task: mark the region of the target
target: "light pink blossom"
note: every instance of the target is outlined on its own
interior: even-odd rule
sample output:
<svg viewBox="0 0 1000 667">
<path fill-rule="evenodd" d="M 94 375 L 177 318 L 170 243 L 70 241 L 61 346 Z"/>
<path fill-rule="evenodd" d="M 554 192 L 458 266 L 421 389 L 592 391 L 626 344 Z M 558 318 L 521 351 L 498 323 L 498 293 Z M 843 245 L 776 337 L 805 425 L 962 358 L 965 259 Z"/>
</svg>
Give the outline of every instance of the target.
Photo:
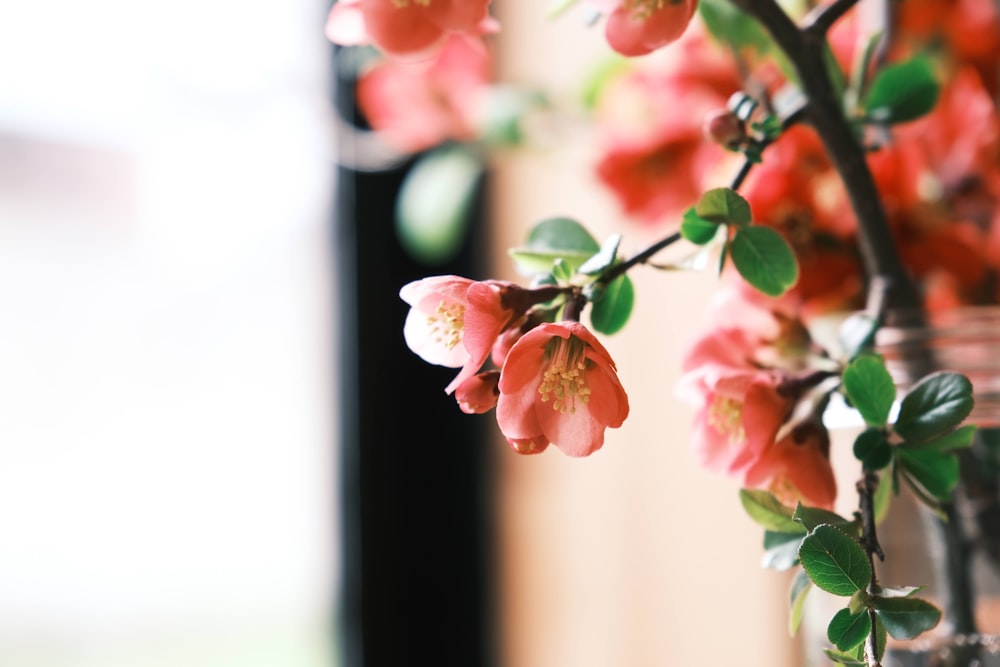
<svg viewBox="0 0 1000 667">
<path fill-rule="evenodd" d="M 698 340 L 685 357 L 683 368 L 684 373 L 677 387 L 677 394 L 680 399 L 698 408 L 692 434 L 695 452 L 706 467 L 742 479 L 746 471 L 773 440 L 793 407 L 792 402 L 778 393 L 779 377 L 776 373 L 759 368 L 752 363 L 757 341 L 740 328 L 726 328 L 716 330 Z"/>
<path fill-rule="evenodd" d="M 413 62 L 389 59 L 379 63 L 362 75 L 357 86 L 358 105 L 369 124 L 389 143 L 403 151 L 417 152 L 451 139 L 465 142 L 475 137 L 490 76 L 490 59 L 484 44 L 460 34 L 452 34 L 432 59 Z"/>
<path fill-rule="evenodd" d="M 400 297 L 411 306 L 404 325 L 404 337 L 409 348 L 430 364 L 463 368 L 445 390 L 450 394 L 463 382 L 477 373 L 489 355 L 496 337 L 524 310 L 524 291 L 517 285 L 500 281 L 479 282 L 457 276 L 448 275 L 431 277 L 409 283 L 400 290 Z"/>
<path fill-rule="evenodd" d="M 589 330 L 578 322 L 543 323 L 524 334 L 512 347 L 501 371 L 497 409 L 497 420 L 502 433 L 518 453 L 538 453 L 552 443 L 569 456 L 587 456 L 602 447 L 606 428 L 620 426 L 629 413 L 627 396 L 618 379 L 615 364 L 606 350 Z"/>
</svg>

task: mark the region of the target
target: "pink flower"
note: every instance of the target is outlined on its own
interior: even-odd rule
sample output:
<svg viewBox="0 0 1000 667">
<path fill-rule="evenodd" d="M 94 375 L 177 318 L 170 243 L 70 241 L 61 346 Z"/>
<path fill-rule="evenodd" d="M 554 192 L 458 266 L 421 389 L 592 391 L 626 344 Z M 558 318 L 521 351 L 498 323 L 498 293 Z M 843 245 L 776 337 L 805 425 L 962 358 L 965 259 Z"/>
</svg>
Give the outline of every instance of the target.
<svg viewBox="0 0 1000 667">
<path fill-rule="evenodd" d="M 476 36 L 496 30 L 496 25 L 487 13 L 488 0 L 339 0 L 332 8 L 327 21 L 326 34 L 332 42 L 343 45 L 372 44 L 382 51 L 394 57 L 422 58 L 431 55 L 441 44 L 446 35 L 455 32 Z"/>
<path fill-rule="evenodd" d="M 404 327 L 404 338 L 412 351 L 429 363 L 451 367 L 462 367 L 461 371 L 445 390 L 450 393 L 479 370 L 489 355 L 494 342 L 501 332 L 526 309 L 526 291 L 516 285 L 499 281 L 476 282 L 462 277 L 448 275 L 427 278 L 406 284 L 400 291 L 400 297 L 411 306 Z"/>
<path fill-rule="evenodd" d="M 694 421 L 693 436 L 694 448 L 703 465 L 711 469 L 741 478 L 762 452 L 774 441 L 778 431 L 787 418 L 793 406 L 791 400 L 779 394 L 779 374 L 756 367 L 752 360 L 759 342 L 740 328 L 727 328 L 714 331 L 698 340 L 688 353 L 683 364 L 684 373 L 677 388 L 678 397 L 699 409 Z"/>
<path fill-rule="evenodd" d="M 829 436 L 821 423 L 812 419 L 793 425 L 785 435 L 781 432 L 803 392 L 816 382 L 802 382 L 803 376 L 793 376 L 760 367 L 755 360 L 760 354 L 758 348 L 766 342 L 739 328 L 731 327 L 714 331 L 698 340 L 685 358 L 683 376 L 677 390 L 679 397 L 698 408 L 693 427 L 694 447 L 704 466 L 736 478 L 744 486 L 769 489 L 780 499 L 791 504 L 800 499 L 813 506 L 830 508 L 836 495 L 836 487 L 829 459 Z"/>
<path fill-rule="evenodd" d="M 392 60 L 381 62 L 360 77 L 357 87 L 358 104 L 369 124 L 394 146 L 406 152 L 417 152 L 451 139 L 466 141 L 474 138 L 484 94 L 490 78 L 490 60 L 484 44 L 454 33 L 446 39 L 440 51 L 431 60 L 415 62 Z"/>
<path fill-rule="evenodd" d="M 809 420 L 796 425 L 784 437 L 767 447 L 746 473 L 744 483 L 749 487 L 769 489 L 780 501 L 793 507 L 799 501 L 808 506 L 832 509 L 837 490 L 835 478 L 829 458 L 830 438 L 826 427 L 817 420 Z"/>
<path fill-rule="evenodd" d="M 498 384 L 500 371 L 492 370 L 479 373 L 463 381 L 455 390 L 455 397 L 461 410 L 468 414 L 479 414 L 487 412 L 496 406 L 499 394 Z"/>
<path fill-rule="evenodd" d="M 500 375 L 497 420 L 502 433 L 518 453 L 538 453 L 552 443 L 569 456 L 587 456 L 603 446 L 605 429 L 619 427 L 627 416 L 629 409 L 627 396 L 618 379 L 614 362 L 606 350 L 589 330 L 577 322 L 544 323 L 524 334 L 510 350 Z"/>
<path fill-rule="evenodd" d="M 609 11 L 605 30 L 605 36 L 610 46 L 619 53 L 626 56 L 639 56 L 647 54 L 676 40 L 683 34 L 697 7 L 697 0 L 622 0 L 614 3 L 607 0 L 595 3 Z"/>
</svg>

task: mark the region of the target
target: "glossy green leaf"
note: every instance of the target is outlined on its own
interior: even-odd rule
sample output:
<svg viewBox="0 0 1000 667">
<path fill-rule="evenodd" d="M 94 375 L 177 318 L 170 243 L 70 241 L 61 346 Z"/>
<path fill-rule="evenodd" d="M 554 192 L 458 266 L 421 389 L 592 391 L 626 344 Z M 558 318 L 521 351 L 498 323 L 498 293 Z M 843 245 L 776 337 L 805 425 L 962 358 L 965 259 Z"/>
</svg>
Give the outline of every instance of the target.
<svg viewBox="0 0 1000 667">
<path fill-rule="evenodd" d="M 631 315 L 633 309 L 635 296 L 633 283 L 627 275 L 622 275 L 612 281 L 607 285 L 601 298 L 593 303 L 590 313 L 591 324 L 596 331 L 608 335 L 618 332 L 627 322 Z"/>
<path fill-rule="evenodd" d="M 730 251 L 733 263 L 743 278 L 758 290 L 770 296 L 781 296 L 798 281 L 798 265 L 793 251 L 783 237 L 774 229 L 759 224 L 738 229 L 730 244 Z"/>
<path fill-rule="evenodd" d="M 804 535 L 806 531 L 802 525 L 792 519 L 793 510 L 784 505 L 768 492 L 760 490 L 741 489 L 739 493 L 740 500 L 746 513 L 759 525 L 769 530 L 781 533 L 796 533 Z"/>
<path fill-rule="evenodd" d="M 904 447 L 908 449 L 931 449 L 937 451 L 943 452 L 966 448 L 971 446 L 974 440 L 978 429 L 976 425 L 969 424 L 961 427 L 942 436 L 925 441 L 912 444 L 908 443 L 904 443 Z"/>
<path fill-rule="evenodd" d="M 588 253 L 588 257 L 600 251 L 600 245 L 583 225 L 574 219 L 563 217 L 555 217 L 543 220 L 538 223 L 530 230 L 527 240 L 526 247 L 533 250 L 542 251 L 575 251 Z"/>
<path fill-rule="evenodd" d="M 703 220 L 720 224 L 729 224 L 739 226 L 749 225 L 752 220 L 752 215 L 749 203 L 737 191 L 724 187 L 720 187 L 708 191 L 703 194 L 694 208 L 696 215 Z"/>
<path fill-rule="evenodd" d="M 803 525 L 806 530 L 810 531 L 820 525 L 825 524 L 837 526 L 848 532 L 852 529 L 853 521 L 845 518 L 835 513 L 825 509 L 805 506 L 800 503 L 796 508 L 792 516 L 792 518 Z"/>
<path fill-rule="evenodd" d="M 853 445 L 853 451 L 855 458 L 861 461 L 866 470 L 880 470 L 892 462 L 893 450 L 884 431 L 870 427 L 858 435 Z"/>
<path fill-rule="evenodd" d="M 798 564 L 798 549 L 803 537 L 803 533 L 789 533 L 770 531 L 765 531 L 764 542 L 765 551 L 761 560 L 761 567 L 781 571 L 786 571 Z"/>
<path fill-rule="evenodd" d="M 876 524 L 881 523 L 888 513 L 893 499 L 895 495 L 894 482 L 894 466 L 891 465 L 881 477 L 877 488 L 876 488 L 873 500 Z"/>
<path fill-rule="evenodd" d="M 827 629 L 827 637 L 839 650 L 847 652 L 863 643 L 871 630 L 871 619 L 866 609 L 857 614 L 853 614 L 846 608 L 838 611 L 831 620 Z"/>
<path fill-rule="evenodd" d="M 591 257 L 578 268 L 579 272 L 586 275 L 595 275 L 600 273 L 612 265 L 616 261 L 618 251 L 622 238 L 621 234 L 614 234 L 605 241 L 598 252 Z"/>
<path fill-rule="evenodd" d="M 879 326 L 879 320 L 866 313 L 854 313 L 845 319 L 838 331 L 839 341 L 846 359 L 852 359 L 873 343 L 875 334 Z"/>
<path fill-rule="evenodd" d="M 718 232 L 720 223 L 703 219 L 697 213 L 693 206 L 686 211 L 683 216 L 680 230 L 683 237 L 690 242 L 699 245 L 704 245 L 712 241 Z"/>
<path fill-rule="evenodd" d="M 843 372 L 843 386 L 851 402 L 860 413 L 865 422 L 872 426 L 882 426 L 887 422 L 896 394 L 895 384 L 881 357 L 873 354 L 863 354 L 854 359 Z"/>
<path fill-rule="evenodd" d="M 833 662 L 840 665 L 855 666 L 866 666 L 868 665 L 867 661 L 852 654 L 831 649 L 824 649 L 823 651 L 827 658 Z"/>
<path fill-rule="evenodd" d="M 522 273 L 530 274 L 549 273 L 557 259 L 562 259 L 575 271 L 595 254 L 600 251 L 601 247 L 588 231 L 578 222 L 570 218 L 556 217 L 541 221 L 533 227 L 524 246 L 511 249 L 509 253 Z"/>
<path fill-rule="evenodd" d="M 851 597 L 848 603 L 847 609 L 851 615 L 856 615 L 869 608 L 870 600 L 870 596 L 866 590 L 857 590 Z"/>
<path fill-rule="evenodd" d="M 878 596 L 881 598 L 889 598 L 910 597 L 924 588 L 923 586 L 892 586 L 888 587 L 884 586 L 878 589 Z"/>
<path fill-rule="evenodd" d="M 407 172 L 396 201 L 396 232 L 400 243 L 411 256 L 425 264 L 439 265 L 453 258 L 460 248 L 465 238 L 470 213 L 483 169 L 481 161 L 465 146 L 449 146 L 430 152 L 419 159 Z"/>
<path fill-rule="evenodd" d="M 906 440 L 915 442 L 928 439 L 943 433 L 959 425 L 971 412 L 974 403 L 972 383 L 963 375 L 953 372 L 941 371 L 926 376 L 904 396 L 894 428 L 896 432 Z"/>
<path fill-rule="evenodd" d="M 817 587 L 834 595 L 849 596 L 866 587 L 872 574 L 871 566 L 863 549 L 857 541 L 832 525 L 820 525 L 805 537 L 799 551 L 801 564 Z"/>
<path fill-rule="evenodd" d="M 749 47 L 761 54 L 771 51 L 773 47 L 773 43 L 766 32 L 754 18 L 742 11 L 726 0 L 702 0 L 698 5 L 698 10 L 705 25 L 711 35 L 721 43 L 740 49 Z"/>
<path fill-rule="evenodd" d="M 932 449 L 908 449 L 901 447 L 897 449 L 897 464 L 925 490 L 937 499 L 943 500 L 949 498 L 959 480 L 959 463 L 957 458 L 952 452 L 942 452 Z"/>
<path fill-rule="evenodd" d="M 880 619 L 889 635 L 896 639 L 901 640 L 911 639 L 936 626 L 941 618 L 941 611 L 925 600 L 911 597 L 902 598 L 898 597 L 884 598 L 876 596 L 873 600 L 873 604 Z"/>
<path fill-rule="evenodd" d="M 884 67 L 875 76 L 870 86 L 864 102 L 864 109 L 869 117 L 882 122 L 895 123 L 910 121 L 926 114 L 932 110 L 937 102 L 940 90 L 931 62 L 925 57 L 918 56 L 910 60 Z"/>
<path fill-rule="evenodd" d="M 812 582 L 805 571 L 801 569 L 797 571 L 792 583 L 790 590 L 790 599 L 789 632 L 791 636 L 796 636 L 804 614 L 805 602 L 808 593 L 812 588 Z"/>
</svg>

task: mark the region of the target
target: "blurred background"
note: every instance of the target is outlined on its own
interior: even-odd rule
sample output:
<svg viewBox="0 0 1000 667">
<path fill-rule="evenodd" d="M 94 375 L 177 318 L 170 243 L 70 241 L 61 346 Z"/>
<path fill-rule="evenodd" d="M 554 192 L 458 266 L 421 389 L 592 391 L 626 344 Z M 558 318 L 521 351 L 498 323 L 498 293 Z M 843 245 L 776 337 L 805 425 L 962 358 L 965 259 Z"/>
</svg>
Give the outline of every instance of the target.
<svg viewBox="0 0 1000 667">
<path fill-rule="evenodd" d="M 599 236 L 621 228 L 618 210 L 593 184 L 581 140 L 556 150 L 498 157 L 475 209 L 481 218 L 453 263 L 429 266 L 408 258 L 391 235 L 392 194 L 407 166 L 374 174 L 346 168 L 364 148 L 335 130 L 334 111 L 354 122 L 349 68 L 322 36 L 328 3 L 315 0 L 184 0 L 155 6 L 121 0 L 5 2 L 0 11 L 0 664 L 15 667 L 307 667 L 411 664 L 419 659 L 443 664 L 518 667 L 695 664 L 798 665 L 785 629 L 787 580 L 759 569 L 760 531 L 742 516 L 733 483 L 697 468 L 685 438 L 692 414 L 671 396 L 682 348 L 702 325 L 714 276 L 636 273 L 637 312 L 626 331 L 606 340 L 631 399 L 631 417 L 590 460 L 568 460 L 555 450 L 533 458 L 518 457 L 500 440 L 491 418 L 462 416 L 442 390 L 453 372 L 424 365 L 402 346 L 400 285 L 435 272 L 515 279 L 505 253 L 534 221 L 554 215 L 577 216 Z M 577 66 L 605 45 L 578 21 L 546 22 L 544 3 L 496 0 L 501 76 L 571 92 Z M 642 247 L 644 232 L 625 230 L 624 252 Z"/>
</svg>

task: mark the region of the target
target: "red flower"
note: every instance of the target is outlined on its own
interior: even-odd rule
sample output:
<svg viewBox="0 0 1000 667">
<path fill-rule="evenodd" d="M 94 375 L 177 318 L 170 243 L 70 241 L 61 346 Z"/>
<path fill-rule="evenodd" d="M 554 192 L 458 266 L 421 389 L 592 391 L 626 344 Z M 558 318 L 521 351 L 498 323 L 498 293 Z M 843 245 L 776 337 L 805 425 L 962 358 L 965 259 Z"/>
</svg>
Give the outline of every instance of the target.
<svg viewBox="0 0 1000 667">
<path fill-rule="evenodd" d="M 676 40 L 683 34 L 697 7 L 697 0 L 620 0 L 614 8 L 610 10 L 605 29 L 605 36 L 610 46 L 619 53 L 626 56 L 639 56 L 647 54 Z M 603 5 L 607 6 L 612 4 L 604 1 Z"/>
<path fill-rule="evenodd" d="M 597 177 L 615 194 L 626 213 L 644 222 L 660 222 L 694 204 L 702 192 L 716 182 L 715 173 L 726 154 L 721 147 L 705 140 L 703 128 L 705 116 L 725 106 L 729 96 L 741 87 L 731 59 L 709 42 L 703 33 L 692 30 L 677 44 L 665 66 L 658 62 L 644 62 L 641 67 L 626 72 L 609 83 L 603 90 L 596 108 L 596 121 L 599 127 L 602 154 L 596 166 Z"/>
<path fill-rule="evenodd" d="M 716 330 L 698 340 L 685 358 L 683 375 L 677 389 L 678 397 L 698 408 L 694 423 L 693 436 L 695 450 L 706 467 L 732 476 L 748 487 L 769 489 L 782 500 L 794 505 L 796 499 L 804 499 L 812 506 L 830 507 L 837 493 L 829 458 L 829 439 L 822 424 L 809 420 L 793 425 L 786 434 L 782 434 L 797 402 L 810 383 L 796 382 L 802 377 L 763 368 L 757 362 L 768 345 L 780 345 L 779 339 L 771 340 L 759 338 L 738 327 L 729 327 Z M 757 324 L 760 331 L 776 330 L 761 319 Z M 789 333 L 778 326 L 777 331 L 783 337 Z"/>
<path fill-rule="evenodd" d="M 785 436 L 766 447 L 745 474 L 744 483 L 752 488 L 766 488 L 787 505 L 794 506 L 801 500 L 805 505 L 832 510 L 837 491 L 836 482 L 829 458 L 830 440 L 826 427 L 817 420 L 809 420 L 796 425 Z"/>
<path fill-rule="evenodd" d="M 343 45 L 372 44 L 385 53 L 397 57 L 421 58 L 430 56 L 448 33 L 457 32 L 475 36 L 496 30 L 496 25 L 487 14 L 488 0 L 339 0 L 332 8 L 327 21 L 326 36 L 335 43 Z"/>
<path fill-rule="evenodd" d="M 627 396 L 617 377 L 615 365 L 609 354 L 592 333 L 578 322 L 544 323 L 524 334 L 512 347 L 500 372 L 497 420 L 502 433 L 518 453 L 538 453 L 552 443 L 569 456 L 587 456 L 602 447 L 606 428 L 620 426 L 629 413 Z"/>
<path fill-rule="evenodd" d="M 384 61 L 362 75 L 357 84 L 358 105 L 372 128 L 380 132 L 389 143 L 404 151 L 415 152 L 431 147 L 449 139 L 464 141 L 474 138 L 484 92 L 490 79 L 490 60 L 484 44 L 455 33 L 446 39 L 441 49 L 432 60 L 415 62 L 392 60 Z"/>
</svg>

